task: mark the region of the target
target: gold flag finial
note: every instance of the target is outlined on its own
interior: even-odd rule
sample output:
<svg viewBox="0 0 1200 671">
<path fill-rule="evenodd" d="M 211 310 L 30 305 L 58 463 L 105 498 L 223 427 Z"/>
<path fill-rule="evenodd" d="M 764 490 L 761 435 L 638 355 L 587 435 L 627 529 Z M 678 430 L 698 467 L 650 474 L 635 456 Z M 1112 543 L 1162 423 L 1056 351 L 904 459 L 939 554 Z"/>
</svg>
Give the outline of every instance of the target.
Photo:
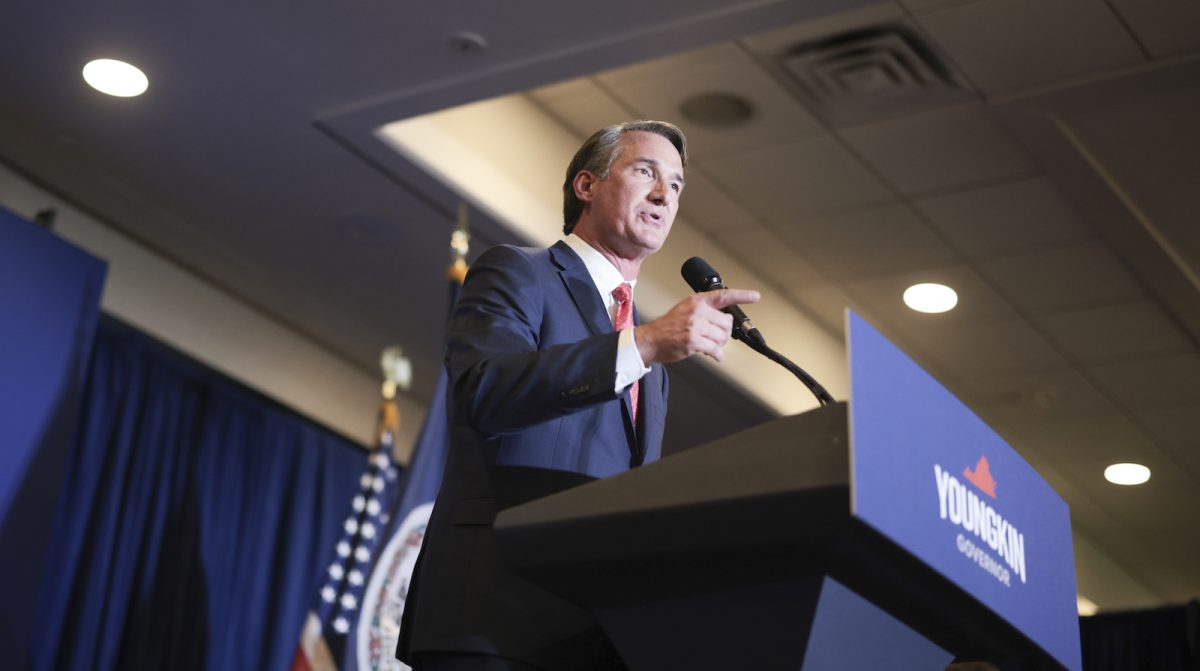
<svg viewBox="0 0 1200 671">
<path fill-rule="evenodd" d="M 411 385 L 412 375 L 411 361 L 403 355 L 402 349 L 398 346 L 391 346 L 384 349 L 381 355 L 380 363 L 384 381 L 382 387 L 377 426 L 375 449 L 392 449 L 394 459 L 403 466 L 407 464 L 407 455 L 400 455 L 401 446 L 397 445 L 401 420 L 399 410 L 395 402 L 397 391 L 407 391 Z"/>
<path fill-rule="evenodd" d="M 450 246 L 451 254 L 451 262 L 447 272 L 448 278 L 461 284 L 465 279 L 468 267 L 466 261 L 466 257 L 468 253 L 470 240 L 468 217 L 468 205 L 464 202 L 460 202 L 457 213 L 455 230 L 451 234 Z"/>
</svg>

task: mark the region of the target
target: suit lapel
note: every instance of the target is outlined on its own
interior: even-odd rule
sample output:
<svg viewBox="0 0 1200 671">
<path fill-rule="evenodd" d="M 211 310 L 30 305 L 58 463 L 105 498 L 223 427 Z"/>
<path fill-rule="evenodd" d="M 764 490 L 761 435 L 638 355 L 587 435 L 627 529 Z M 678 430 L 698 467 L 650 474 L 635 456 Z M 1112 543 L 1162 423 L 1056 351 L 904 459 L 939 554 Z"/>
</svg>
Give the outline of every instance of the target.
<svg viewBox="0 0 1200 671">
<path fill-rule="evenodd" d="M 593 336 L 612 332 L 613 328 L 595 285 L 583 262 L 565 242 L 559 241 L 549 248 L 552 259 L 559 270 L 559 274 L 571 298 L 587 325 Z"/>
<path fill-rule="evenodd" d="M 549 248 L 550 255 L 568 292 L 593 336 L 614 332 L 612 322 L 599 295 L 596 285 L 582 260 L 565 242 L 559 241 Z M 634 463 L 640 463 L 644 452 L 640 445 L 640 440 L 632 421 L 631 406 L 628 390 L 621 396 L 626 434 Z M 635 324 L 640 323 L 635 306 L 634 315 Z"/>
<path fill-rule="evenodd" d="M 663 376 L 665 372 L 662 365 L 653 364 L 650 371 L 642 378 L 640 397 L 642 404 L 637 434 L 637 453 L 634 460 L 636 465 L 661 458 L 661 445 L 664 426 L 662 421 L 665 415 L 663 392 Z M 648 447 L 652 447 L 654 451 L 648 451 Z"/>
</svg>

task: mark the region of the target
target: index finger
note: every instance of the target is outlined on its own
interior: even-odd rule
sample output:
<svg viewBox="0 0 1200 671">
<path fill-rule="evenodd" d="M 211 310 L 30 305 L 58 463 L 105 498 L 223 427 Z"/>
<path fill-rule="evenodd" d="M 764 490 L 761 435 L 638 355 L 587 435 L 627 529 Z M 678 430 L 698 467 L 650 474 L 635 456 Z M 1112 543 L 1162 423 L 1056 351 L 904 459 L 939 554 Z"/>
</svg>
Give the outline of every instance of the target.
<svg viewBox="0 0 1200 671">
<path fill-rule="evenodd" d="M 760 292 L 753 290 L 722 289 L 720 290 L 704 292 L 699 295 L 711 306 L 718 309 L 737 304 L 743 304 L 754 303 L 760 300 Z"/>
</svg>

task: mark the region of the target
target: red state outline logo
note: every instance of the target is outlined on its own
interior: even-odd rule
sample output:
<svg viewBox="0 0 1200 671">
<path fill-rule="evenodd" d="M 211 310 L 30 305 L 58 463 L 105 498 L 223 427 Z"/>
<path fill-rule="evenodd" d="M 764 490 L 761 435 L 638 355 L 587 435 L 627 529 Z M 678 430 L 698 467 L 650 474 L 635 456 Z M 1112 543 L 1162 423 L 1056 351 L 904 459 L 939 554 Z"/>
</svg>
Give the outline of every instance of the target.
<svg viewBox="0 0 1200 671">
<path fill-rule="evenodd" d="M 990 466 L 986 456 L 981 456 L 973 471 L 970 467 L 964 468 L 963 474 L 965 478 L 979 489 L 994 499 L 996 498 L 996 488 L 997 484 L 990 472 Z"/>
</svg>

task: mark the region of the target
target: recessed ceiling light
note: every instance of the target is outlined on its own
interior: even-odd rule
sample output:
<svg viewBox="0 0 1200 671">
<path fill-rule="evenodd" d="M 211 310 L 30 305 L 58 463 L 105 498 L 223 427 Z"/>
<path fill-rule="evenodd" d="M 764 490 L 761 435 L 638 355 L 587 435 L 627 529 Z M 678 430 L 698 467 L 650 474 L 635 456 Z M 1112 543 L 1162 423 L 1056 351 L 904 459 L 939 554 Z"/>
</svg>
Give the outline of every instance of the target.
<svg viewBox="0 0 1200 671">
<path fill-rule="evenodd" d="M 90 62 L 85 65 L 82 72 L 83 77 L 88 84 L 100 92 L 119 97 L 132 97 L 140 95 L 148 89 L 148 79 L 142 71 L 133 65 L 121 61 L 110 59 L 98 59 Z"/>
<path fill-rule="evenodd" d="M 931 283 L 920 283 L 909 287 L 903 294 L 903 301 L 907 306 L 916 311 L 926 313 L 943 313 L 952 309 L 957 305 L 958 299 L 957 293 L 949 287 L 941 284 Z"/>
<path fill-rule="evenodd" d="M 450 45 L 455 51 L 464 52 L 479 52 L 485 50 L 488 45 L 487 39 L 478 33 L 470 31 L 461 31 L 451 36 L 449 41 Z"/>
<path fill-rule="evenodd" d="M 1112 483 L 1120 485 L 1138 485 L 1147 482 L 1150 478 L 1150 469 L 1144 465 L 1133 463 L 1119 463 L 1108 466 L 1105 470 L 1104 475 L 1105 479 Z"/>
<path fill-rule="evenodd" d="M 1080 616 L 1091 616 L 1096 614 L 1099 610 L 1098 606 L 1085 596 L 1077 594 L 1077 611 Z"/>
<path fill-rule="evenodd" d="M 749 101 L 739 95 L 727 93 L 707 93 L 691 97 L 681 103 L 680 113 L 689 120 L 704 126 L 721 129 L 739 126 L 750 120 L 754 113 L 753 107 Z"/>
</svg>

